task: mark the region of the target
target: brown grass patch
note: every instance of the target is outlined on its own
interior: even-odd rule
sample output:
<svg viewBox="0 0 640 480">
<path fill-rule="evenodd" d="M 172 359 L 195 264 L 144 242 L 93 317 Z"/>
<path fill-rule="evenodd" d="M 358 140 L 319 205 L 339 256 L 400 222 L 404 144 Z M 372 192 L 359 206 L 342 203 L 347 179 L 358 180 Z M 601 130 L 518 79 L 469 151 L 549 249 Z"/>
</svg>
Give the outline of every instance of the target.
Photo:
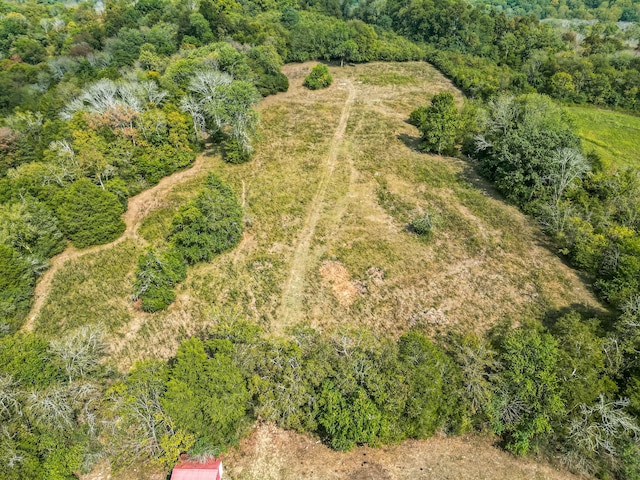
<svg viewBox="0 0 640 480">
<path fill-rule="evenodd" d="M 319 271 L 322 278 L 323 285 L 331 290 L 338 302 L 343 307 L 347 307 L 353 304 L 362 288 L 358 283 L 352 281 L 348 271 L 339 261 L 324 261 L 321 266 Z"/>
<path fill-rule="evenodd" d="M 490 438 L 472 437 L 436 437 L 426 440 L 411 440 L 399 445 L 378 448 L 360 447 L 348 452 L 335 452 L 311 437 L 281 430 L 269 423 L 256 426 L 251 435 L 241 441 L 240 447 L 223 456 L 223 464 L 230 477 L 240 480 L 324 480 L 328 479 L 379 480 L 391 479 L 400 480 L 462 479 L 469 480 L 575 480 L 579 478 L 565 471 L 557 470 L 547 464 L 511 455 L 494 447 Z"/>
</svg>

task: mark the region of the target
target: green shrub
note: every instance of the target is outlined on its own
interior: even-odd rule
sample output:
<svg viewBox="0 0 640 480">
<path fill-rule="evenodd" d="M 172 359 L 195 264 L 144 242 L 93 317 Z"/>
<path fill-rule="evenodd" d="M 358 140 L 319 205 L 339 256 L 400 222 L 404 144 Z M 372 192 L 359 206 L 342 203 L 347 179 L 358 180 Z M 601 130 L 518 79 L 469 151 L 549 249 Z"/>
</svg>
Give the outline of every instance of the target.
<svg viewBox="0 0 640 480">
<path fill-rule="evenodd" d="M 330 74 L 327 66 L 323 64 L 318 64 L 312 68 L 311 72 L 305 79 L 303 85 L 311 90 L 315 90 L 325 88 L 331 85 L 333 79 Z"/>
<path fill-rule="evenodd" d="M 28 313 L 31 297 L 35 283 L 35 276 L 30 263 L 25 259 L 14 249 L 8 246 L 0 244 L 0 279 L 0 328 L 6 331 L 0 333 L 5 333 L 16 328 L 19 321 Z"/>
<path fill-rule="evenodd" d="M 239 164 L 244 163 L 250 160 L 251 155 L 251 151 L 234 137 L 229 137 L 224 141 L 223 146 L 224 160 L 228 163 L 235 164 Z"/>
<path fill-rule="evenodd" d="M 0 338 L 0 375 L 10 375 L 21 384 L 41 388 L 46 387 L 53 383 L 64 379 L 64 373 L 59 364 L 53 361 L 48 342 L 32 334 L 17 334 Z"/>
<path fill-rule="evenodd" d="M 417 126 L 421 134 L 421 138 L 420 149 L 426 152 L 441 154 L 452 154 L 455 150 L 456 139 L 459 135 L 460 123 L 460 115 L 454 101 L 453 95 L 449 92 L 442 92 L 434 96 L 429 107 L 423 107 L 418 109 L 412 113 L 410 119 L 419 122 Z"/>
<path fill-rule="evenodd" d="M 535 445 L 552 432 L 552 421 L 564 412 L 564 405 L 560 393 L 560 387 L 557 375 L 559 356 L 558 342 L 548 333 L 540 333 L 531 326 L 508 332 L 501 342 L 500 362 L 503 368 L 496 380 L 496 395 L 494 401 L 494 430 L 506 440 L 506 448 L 514 453 L 523 455 L 535 449 Z"/>
<path fill-rule="evenodd" d="M 237 440 L 249 401 L 249 395 L 243 375 L 230 356 L 220 352 L 212 352 L 211 356 L 207 355 L 202 341 L 196 338 L 191 338 L 180 345 L 170 373 L 166 391 L 162 403 L 170 417 L 174 420 L 177 427 L 195 435 L 200 441 L 209 445 L 208 451 L 219 452 Z"/>
<path fill-rule="evenodd" d="M 172 284 L 167 282 L 167 283 L 156 284 L 150 285 L 148 289 L 140 296 L 141 300 L 141 307 L 143 311 L 151 313 L 166 309 L 169 305 L 175 301 L 176 295 L 174 287 Z"/>
<path fill-rule="evenodd" d="M 557 153 L 567 150 L 580 151 L 580 138 L 574 133 L 570 119 L 565 110 L 547 97 L 538 94 L 515 97 L 505 96 L 497 97 L 488 103 L 481 121 L 481 135 L 476 137 L 473 156 L 481 161 L 481 170 L 498 188 L 508 199 L 522 206 L 535 200 L 547 201 L 553 194 L 553 182 L 549 180 L 556 177 L 561 169 L 561 158 Z"/>
<path fill-rule="evenodd" d="M 19 202 L 4 205 L 0 205 L 0 243 L 12 246 L 22 255 L 30 257 L 43 261 L 62 251 L 66 243 L 63 235 L 59 228 L 59 222 L 50 209 L 44 204 L 31 197 L 27 198 Z"/>
<path fill-rule="evenodd" d="M 416 109 L 412 111 L 409 117 L 409 123 L 414 126 L 418 128 L 425 122 L 428 111 L 428 107 L 424 106 L 421 106 Z"/>
<path fill-rule="evenodd" d="M 130 195 L 129 189 L 127 184 L 122 178 L 116 177 L 107 181 L 104 185 L 106 190 L 116 195 L 121 204 L 122 204 L 122 208 L 126 210 L 128 206 L 128 199 Z"/>
<path fill-rule="evenodd" d="M 184 280 L 186 276 L 186 263 L 180 252 L 175 249 L 170 249 L 158 254 L 152 250 L 140 256 L 134 286 L 134 300 L 141 299 L 143 311 L 154 312 L 164 309 L 175 300 L 175 293 L 174 288 L 176 284 Z"/>
<path fill-rule="evenodd" d="M 239 242 L 242 234 L 242 210 L 232 190 L 218 179 L 215 175 L 211 174 L 208 178 L 204 189 L 197 198 L 180 209 L 173 219 L 172 230 L 169 238 L 170 248 L 160 253 L 151 250 L 140 256 L 134 286 L 133 300 L 141 300 L 141 308 L 148 313 L 166 309 L 175 299 L 175 285 L 185 279 L 187 263 L 192 264 L 203 261 L 208 261 L 216 255 L 232 248 Z"/>
<path fill-rule="evenodd" d="M 266 74 L 258 77 L 255 81 L 256 87 L 260 93 L 264 96 L 275 94 L 279 92 L 286 92 L 289 87 L 289 82 L 287 77 L 280 72 L 276 72 L 269 75 Z"/>
<path fill-rule="evenodd" d="M 83 248 L 93 245 L 107 243 L 118 237 L 125 229 L 125 225 L 121 218 L 123 210 L 122 205 L 116 195 L 97 186 L 87 179 L 82 179 L 75 182 L 68 188 L 59 192 L 55 199 L 56 207 L 56 213 L 61 222 L 63 231 L 76 247 Z"/>
<path fill-rule="evenodd" d="M 172 225 L 172 232 L 169 239 L 190 264 L 211 260 L 214 256 L 229 250 L 239 243 L 242 235 L 242 210 L 232 190 L 221 182 L 215 175 L 211 174 L 208 178 L 205 188 L 197 198 L 181 208 L 174 218 Z"/>
<path fill-rule="evenodd" d="M 416 331 L 411 331 L 400 338 L 398 342 L 399 360 L 404 365 L 410 390 L 402 421 L 404 430 L 409 437 L 420 438 L 428 438 L 439 428 L 446 424 L 459 402 L 451 400 L 454 393 L 459 387 L 459 376 L 455 370 L 455 366 L 445 352 L 431 342 L 427 337 Z"/>
<path fill-rule="evenodd" d="M 329 438 L 331 447 L 338 450 L 349 450 L 358 444 L 373 443 L 378 439 L 383 422 L 383 415 L 375 404 L 369 397 L 363 388 L 358 388 L 355 394 L 345 397 L 332 381 L 326 381 L 323 385 L 318 403 L 320 408 L 319 423 L 323 428 L 325 436 Z"/>
<path fill-rule="evenodd" d="M 409 225 L 410 230 L 417 234 L 421 236 L 428 237 L 432 235 L 433 231 L 433 220 L 428 212 L 418 217 L 413 220 Z"/>
</svg>

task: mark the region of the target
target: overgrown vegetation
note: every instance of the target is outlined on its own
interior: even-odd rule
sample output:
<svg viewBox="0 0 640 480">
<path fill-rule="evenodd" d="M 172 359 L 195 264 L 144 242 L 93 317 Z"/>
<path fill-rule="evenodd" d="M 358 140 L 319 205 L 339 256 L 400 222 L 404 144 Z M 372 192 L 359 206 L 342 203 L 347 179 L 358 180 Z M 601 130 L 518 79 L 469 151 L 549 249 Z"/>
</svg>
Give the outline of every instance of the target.
<svg viewBox="0 0 640 480">
<path fill-rule="evenodd" d="M 615 169 L 584 152 L 565 111 L 543 94 L 564 101 L 640 110 L 639 58 L 623 50 L 634 46 L 633 34 L 597 22 L 571 31 L 456 0 L 427 3 L 416 0 L 350 3 L 341 1 L 284 3 L 147 0 L 98 3 L 0 3 L 0 346 L 0 478 L 74 478 L 105 455 L 117 469 L 150 461 L 167 470 L 185 450 L 197 457 L 216 455 L 236 442 L 256 417 L 315 436 L 337 450 L 427 437 L 436 433 L 491 432 L 514 454 L 545 453 L 576 471 L 630 480 L 640 475 L 638 368 L 640 297 L 640 180 L 636 169 Z M 422 151 L 450 155 L 460 145 L 506 198 L 542 222 L 564 256 L 592 277 L 601 298 L 618 310 L 616 319 L 599 320 L 573 313 L 548 321 L 548 329 L 524 317 L 485 336 L 423 328 L 430 305 L 402 310 L 406 300 L 387 291 L 378 298 L 404 322 L 396 340 L 365 329 L 324 334 L 300 326 L 285 338 L 265 337 L 254 324 L 222 318 L 210 332 L 182 341 L 173 359 L 140 361 L 128 374 L 116 373 L 103 358 L 106 348 L 102 330 L 85 326 L 72 332 L 63 328 L 105 321 L 110 334 L 127 321 L 129 313 L 110 304 L 106 293 L 99 307 L 79 311 L 57 324 L 46 304 L 39 331 L 58 334 L 56 341 L 17 332 L 29 308 L 36 280 L 69 240 L 78 248 L 110 242 L 123 232 L 127 199 L 191 163 L 207 138 L 220 145 L 224 160 L 238 169 L 254 155 L 258 119 L 254 107 L 261 97 L 288 89 L 288 79 L 279 71 L 284 61 L 333 60 L 348 62 L 428 58 L 478 103 L 459 112 L 451 93 L 439 93 L 410 116 L 420 132 Z M 342 287 L 353 296 L 342 315 L 372 315 L 357 296 L 378 288 L 386 273 L 372 262 L 398 253 L 384 237 L 360 239 L 354 218 L 365 219 L 381 205 L 386 232 L 399 223 L 423 238 L 432 236 L 434 206 L 446 221 L 448 232 L 468 237 L 468 251 L 502 248 L 509 236 L 482 231 L 484 244 L 471 235 L 479 215 L 500 215 L 482 210 L 486 198 L 428 162 L 448 160 L 433 156 L 419 166 L 397 157 L 377 182 L 379 205 L 343 206 L 353 237 L 326 252 L 353 251 Z M 243 213 L 232 190 L 216 176 L 209 176 L 201 193 L 166 217 L 166 229 L 139 258 L 133 293 L 147 313 L 162 310 L 173 302 L 188 265 L 206 262 L 237 245 L 242 235 Z M 252 254 L 245 278 L 237 274 L 223 301 L 241 305 L 268 322 L 264 298 L 236 286 L 246 278 L 265 291 L 277 290 L 281 246 L 297 234 L 296 226 L 313 194 L 287 190 L 275 181 L 262 189 L 264 205 L 252 208 L 283 227 L 269 232 L 270 251 Z M 102 256 L 53 283 L 59 301 L 68 286 L 87 283 L 89 271 L 102 277 L 93 288 L 68 295 L 96 294 L 116 272 L 118 295 L 130 287 L 131 265 L 140 252 L 133 243 L 122 246 L 126 258 L 117 270 Z M 567 5 L 536 3 L 518 9 L 568 16 L 634 20 L 636 4 L 580 5 L 570 14 Z M 350 165 L 338 165 L 342 189 L 355 189 L 346 170 L 377 176 L 381 168 L 370 151 L 398 139 L 390 127 L 383 140 L 362 142 L 362 155 Z M 374 86 L 415 84 L 417 76 L 368 74 L 361 81 Z M 297 155 L 328 145 L 312 128 L 301 126 Z M 423 182 L 419 203 L 403 193 L 402 169 Z M 314 186 L 316 164 L 307 160 L 285 174 L 302 176 L 305 187 Z M 318 65 L 307 87 L 324 88 L 331 82 L 327 66 Z M 201 275 L 209 304 L 217 302 L 216 280 Z M 332 237 L 331 225 L 318 224 L 320 244 Z M 431 188 L 462 201 L 459 211 L 451 206 Z M 364 122 L 358 117 L 348 127 L 364 137 Z M 450 255 L 445 236 L 434 246 Z M 402 243 L 417 242 L 403 230 Z M 274 168 L 264 158 L 260 168 Z"/>
<path fill-rule="evenodd" d="M 213 174 L 209 174 L 203 191 L 195 199 L 183 206 L 173 218 L 171 232 L 167 238 L 168 248 L 159 254 L 152 250 L 141 256 L 138 262 L 133 300 L 140 299 L 143 311 L 152 312 L 164 309 L 175 300 L 175 285 L 186 278 L 186 266 L 209 261 L 214 257 L 236 246 L 241 240 L 243 226 L 242 219 L 242 210 L 232 190 Z"/>
<path fill-rule="evenodd" d="M 542 23 L 534 16 L 510 17 L 493 9 L 487 9 L 482 5 L 475 6 L 461 1 L 437 2 L 428 5 L 412 0 L 387 1 L 386 12 L 395 31 L 415 41 L 427 43 L 426 59 L 435 65 L 469 96 L 486 99 L 500 92 L 508 91 L 518 94 L 537 91 L 567 102 L 586 103 L 637 110 L 640 106 L 638 94 L 639 68 L 638 58 L 627 50 L 636 47 L 636 42 L 615 26 L 597 22 L 584 26 L 581 31 L 557 28 L 548 23 Z"/>
<path fill-rule="evenodd" d="M 0 354 L 0 368 L 3 380 L 3 420 L 8 429 L 4 439 L 3 460 L 14 458 L 14 465 L 3 478 L 19 478 L 33 468 L 60 469 L 60 479 L 91 464 L 92 452 L 103 448 L 121 468 L 136 462 L 151 460 L 168 468 L 185 449 L 195 455 L 216 455 L 236 442 L 248 424 L 258 416 L 286 428 L 313 433 L 335 449 L 346 450 L 361 444 L 377 445 L 412 438 L 426 438 L 438 431 L 457 433 L 473 431 L 493 432 L 501 436 L 507 449 L 522 454 L 531 451 L 559 453 L 566 464 L 586 471 L 603 473 L 633 471 L 639 426 L 624 407 L 637 405 L 606 398 L 617 390 L 624 391 L 633 358 L 623 355 L 615 366 L 606 360 L 612 340 L 627 348 L 637 344 L 637 336 L 619 333 L 604 334 L 597 321 L 570 314 L 557 319 L 550 331 L 531 324 L 494 332 L 489 342 L 472 334 L 452 333 L 433 339 L 414 329 L 395 341 L 376 338 L 365 330 L 335 332 L 327 337 L 309 328 L 297 328 L 289 339 L 264 339 L 256 327 L 240 320 L 225 320 L 203 337 L 184 340 L 171 363 L 149 360 L 139 363 L 125 376 L 106 377 L 98 361 L 104 347 L 98 330 L 81 329 L 62 341 L 48 343 L 33 335 L 4 337 Z M 51 427 L 53 421 L 59 426 L 38 441 L 56 441 L 54 448 L 39 449 L 25 439 Z M 31 420 L 26 429 L 20 428 L 22 415 Z M 17 371 L 15 364 L 28 361 Z M 42 459 L 32 464 L 25 458 Z M 626 320 L 637 320 L 633 313 Z"/>
<path fill-rule="evenodd" d="M 322 64 L 316 64 L 312 69 L 310 73 L 305 78 L 303 85 L 312 90 L 326 88 L 332 84 L 332 78 L 326 65 Z"/>
<path fill-rule="evenodd" d="M 460 115 L 454 101 L 453 95 L 449 92 L 444 92 L 435 95 L 432 99 L 429 107 L 421 107 L 411 113 L 409 121 L 418 128 L 421 134 L 421 138 L 420 149 L 426 152 L 441 154 L 450 154 L 454 152 L 457 140 L 460 135 L 461 122 Z"/>
<path fill-rule="evenodd" d="M 87 468 L 91 461 L 102 448 L 98 439 L 100 432 L 100 406 L 106 370 L 99 362 L 105 348 L 102 332 L 98 329 L 84 328 L 71 333 L 58 341 L 49 342 L 31 335 L 6 336 L 0 339 L 0 416 L 3 426 L 0 442 L 0 456 L 5 464 L 0 477 L 8 480 L 30 478 L 43 478 L 66 479 L 73 478 L 74 473 Z"/>
</svg>

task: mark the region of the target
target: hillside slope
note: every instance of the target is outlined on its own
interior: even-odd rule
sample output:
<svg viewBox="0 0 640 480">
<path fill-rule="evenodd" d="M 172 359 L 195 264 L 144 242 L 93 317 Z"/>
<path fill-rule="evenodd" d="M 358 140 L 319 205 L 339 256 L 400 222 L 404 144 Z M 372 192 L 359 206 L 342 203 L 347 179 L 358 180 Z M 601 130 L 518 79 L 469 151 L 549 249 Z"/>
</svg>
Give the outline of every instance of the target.
<svg viewBox="0 0 640 480">
<path fill-rule="evenodd" d="M 334 84 L 325 90 L 311 92 L 300 86 L 311 64 L 297 64 L 284 67 L 292 85 L 290 90 L 261 102 L 261 136 L 254 161 L 243 165 L 229 165 L 214 157 L 192 179 L 154 200 L 156 209 L 141 223 L 139 238 L 71 260 L 59 269 L 36 321 L 36 329 L 57 335 L 72 326 L 94 321 L 105 322 L 113 337 L 111 354 L 125 368 L 137 358 L 172 355 L 180 339 L 227 315 L 247 316 L 273 334 L 285 333 L 288 327 L 303 321 L 323 330 L 344 326 L 366 326 L 384 335 L 395 335 L 417 324 L 483 330 L 504 319 L 536 317 L 574 307 L 595 310 L 602 308 L 577 272 L 567 267 L 547 246 L 541 231 L 515 208 L 507 205 L 475 173 L 471 165 L 458 159 L 426 155 L 416 151 L 417 131 L 405 122 L 410 111 L 439 91 L 450 90 L 461 96 L 431 65 L 416 62 L 403 64 L 372 64 L 332 69 Z M 241 246 L 211 263 L 194 267 L 178 292 L 178 301 L 165 312 L 146 314 L 133 306 L 128 295 L 137 256 L 145 244 L 156 244 L 165 236 L 173 212 L 197 191 L 208 168 L 220 173 L 242 196 L 247 226 Z M 428 210 L 435 218 L 435 233 L 428 243 L 406 230 L 407 222 Z"/>
</svg>

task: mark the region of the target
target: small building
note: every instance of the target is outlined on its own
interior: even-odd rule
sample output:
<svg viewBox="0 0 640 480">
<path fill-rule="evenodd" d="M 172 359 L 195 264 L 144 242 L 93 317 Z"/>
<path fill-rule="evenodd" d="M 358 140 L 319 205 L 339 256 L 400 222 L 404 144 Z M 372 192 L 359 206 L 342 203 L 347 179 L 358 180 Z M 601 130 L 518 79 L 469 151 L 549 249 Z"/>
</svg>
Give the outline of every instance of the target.
<svg viewBox="0 0 640 480">
<path fill-rule="evenodd" d="M 171 480 L 221 480 L 223 472 L 222 461 L 213 459 L 202 463 L 188 460 L 186 457 L 182 457 L 172 471 Z"/>
</svg>

